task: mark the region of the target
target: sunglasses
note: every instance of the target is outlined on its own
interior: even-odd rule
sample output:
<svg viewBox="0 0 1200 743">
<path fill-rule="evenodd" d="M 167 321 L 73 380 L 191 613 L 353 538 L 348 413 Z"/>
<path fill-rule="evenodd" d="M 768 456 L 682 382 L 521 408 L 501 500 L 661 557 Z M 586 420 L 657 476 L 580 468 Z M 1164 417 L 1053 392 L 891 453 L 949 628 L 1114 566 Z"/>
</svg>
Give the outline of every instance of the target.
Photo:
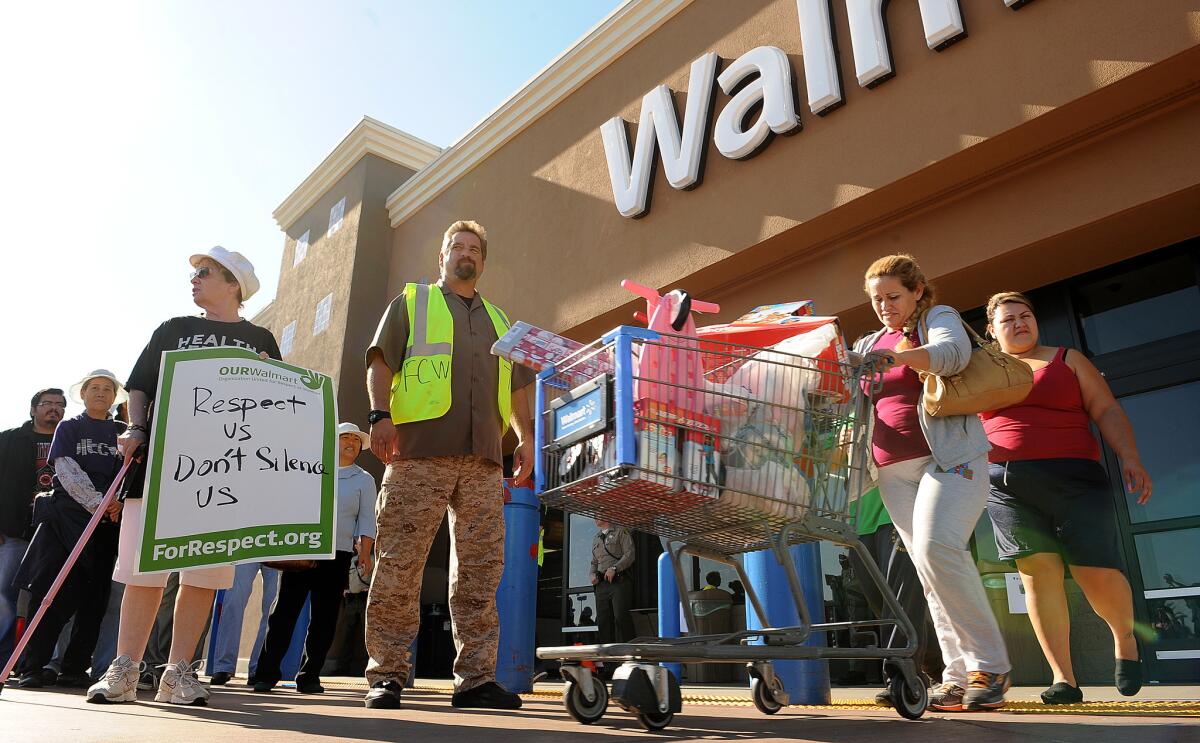
<svg viewBox="0 0 1200 743">
<path fill-rule="evenodd" d="M 189 275 L 189 280 L 196 279 L 204 279 L 213 274 L 215 269 L 205 266 L 194 270 Z"/>
</svg>

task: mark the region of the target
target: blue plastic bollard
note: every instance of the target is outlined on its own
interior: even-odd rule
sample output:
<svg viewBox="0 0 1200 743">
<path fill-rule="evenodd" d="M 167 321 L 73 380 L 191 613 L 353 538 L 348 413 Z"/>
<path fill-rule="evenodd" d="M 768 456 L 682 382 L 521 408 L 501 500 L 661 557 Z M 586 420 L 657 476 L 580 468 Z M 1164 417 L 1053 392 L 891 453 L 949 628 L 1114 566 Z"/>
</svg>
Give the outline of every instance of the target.
<svg viewBox="0 0 1200 743">
<path fill-rule="evenodd" d="M 663 638 L 674 638 L 680 636 L 680 599 L 669 552 L 664 552 L 659 556 L 657 568 L 658 576 L 658 635 Z M 682 665 L 678 663 L 664 663 L 660 664 L 669 670 L 679 681 L 682 677 Z"/>
<path fill-rule="evenodd" d="M 289 647 L 281 663 L 281 678 L 287 680 L 293 680 L 299 671 L 302 660 L 303 650 L 310 620 L 310 598 L 306 598 L 305 603 L 298 617 Z"/>
<path fill-rule="evenodd" d="M 769 624 L 775 627 L 794 626 L 799 623 L 799 616 L 783 566 L 778 563 L 772 551 L 765 550 L 744 555 L 744 567 L 751 584 L 765 607 Z M 827 660 L 811 660 L 807 661 L 775 661 L 772 666 L 789 694 L 791 704 L 812 704 L 821 705 L 830 703 L 830 686 Z M 788 551 L 798 571 L 807 609 L 813 623 L 824 622 L 823 584 L 818 543 L 795 545 Z M 747 629 L 760 629 L 764 626 L 759 622 L 751 604 L 747 601 L 746 610 Z M 804 645 L 825 646 L 825 633 L 813 633 Z"/>
<path fill-rule="evenodd" d="M 504 688 L 515 693 L 530 692 L 533 686 L 538 566 L 537 560 L 540 520 L 540 503 L 532 489 L 513 485 L 511 479 L 504 479 L 504 515 L 505 525 L 504 568 L 496 599 L 500 628 L 495 680 Z"/>
</svg>

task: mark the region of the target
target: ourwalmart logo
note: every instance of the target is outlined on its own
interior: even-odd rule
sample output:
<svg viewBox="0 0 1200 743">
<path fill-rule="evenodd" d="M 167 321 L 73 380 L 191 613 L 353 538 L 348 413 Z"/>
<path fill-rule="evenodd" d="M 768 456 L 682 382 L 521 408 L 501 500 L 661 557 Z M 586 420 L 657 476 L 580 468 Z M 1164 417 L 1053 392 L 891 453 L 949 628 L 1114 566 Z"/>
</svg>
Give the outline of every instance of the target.
<svg viewBox="0 0 1200 743">
<path fill-rule="evenodd" d="M 306 370 L 304 374 L 300 377 L 301 382 L 310 390 L 319 390 L 323 384 L 325 377 L 320 373 L 310 370 Z"/>
</svg>

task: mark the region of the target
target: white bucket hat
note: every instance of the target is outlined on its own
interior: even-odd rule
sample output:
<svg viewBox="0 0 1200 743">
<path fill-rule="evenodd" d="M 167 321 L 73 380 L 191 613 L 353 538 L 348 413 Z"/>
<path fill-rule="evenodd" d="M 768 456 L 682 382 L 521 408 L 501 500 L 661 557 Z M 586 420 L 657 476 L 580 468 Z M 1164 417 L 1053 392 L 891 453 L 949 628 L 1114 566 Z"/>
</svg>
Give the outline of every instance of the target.
<svg viewBox="0 0 1200 743">
<path fill-rule="evenodd" d="M 190 263 L 195 268 L 204 257 L 215 261 L 233 274 L 238 283 L 241 290 L 242 302 L 246 301 L 257 292 L 260 287 L 260 283 L 256 276 L 251 262 L 238 252 L 230 251 L 220 246 L 215 246 L 206 253 L 200 254 L 193 254 L 190 258 Z"/>
<path fill-rule="evenodd" d="M 371 439 L 369 434 L 360 430 L 356 424 L 349 422 L 342 422 L 337 427 L 337 433 L 339 437 L 345 434 L 351 434 L 357 436 L 360 440 L 363 449 L 366 450 L 370 448 L 371 444 Z"/>
<path fill-rule="evenodd" d="M 113 382 L 116 394 L 113 404 L 119 404 L 128 401 L 128 395 L 123 386 L 112 372 L 105 369 L 97 369 L 84 376 L 81 380 L 70 387 L 69 392 L 72 399 L 78 402 L 83 403 L 81 392 L 85 385 L 90 381 L 96 378 L 105 378 Z"/>
</svg>

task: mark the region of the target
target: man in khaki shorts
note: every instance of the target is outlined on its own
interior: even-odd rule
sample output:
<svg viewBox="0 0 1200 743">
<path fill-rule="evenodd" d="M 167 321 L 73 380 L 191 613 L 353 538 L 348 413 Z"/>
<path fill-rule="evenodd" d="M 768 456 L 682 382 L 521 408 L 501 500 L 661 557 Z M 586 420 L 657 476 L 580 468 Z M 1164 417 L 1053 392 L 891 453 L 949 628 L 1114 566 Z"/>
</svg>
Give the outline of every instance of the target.
<svg viewBox="0 0 1200 743">
<path fill-rule="evenodd" d="M 528 476 L 534 462 L 527 388 L 533 372 L 490 354 L 490 348 L 510 325 L 504 313 L 475 291 L 487 258 L 487 232 L 475 222 L 459 221 L 445 232 L 439 257 L 440 281 L 434 285 L 409 283 L 386 310 L 366 356 L 372 450 L 387 466 L 378 503 L 377 565 L 368 598 L 365 640 L 370 659 L 366 674 L 371 687 L 364 701 L 367 708 L 398 709 L 402 687 L 412 671 L 408 649 L 418 632 L 421 577 L 434 536 L 448 511 L 451 534 L 449 601 L 457 655 L 454 665 L 456 688 L 451 701 L 458 708 L 519 709 L 522 700 L 495 682 L 499 627 L 495 599 L 503 568 L 502 440 L 511 420 L 519 442 L 513 465 L 518 482 Z"/>
<path fill-rule="evenodd" d="M 162 351 L 218 346 L 234 346 L 258 352 L 261 356 L 280 359 L 278 346 L 270 331 L 240 318 L 240 305 L 260 287 L 251 263 L 240 254 L 217 246 L 205 253 L 191 256 L 192 301 L 204 310 L 203 316 L 179 316 L 161 323 L 142 352 L 128 380 L 130 428 L 117 440 L 124 456 L 132 456 L 148 439 L 148 410 L 156 393 Z M 136 575 L 136 557 L 141 546 L 140 522 L 143 467 L 129 485 L 120 518 L 119 552 L 113 579 L 124 584 L 116 657 L 103 677 L 87 691 L 87 701 L 95 703 L 135 702 L 141 662 L 169 574 Z M 175 602 L 173 632 L 168 666 L 162 676 L 154 701 L 188 705 L 206 705 L 210 692 L 197 680 L 192 658 L 211 611 L 215 591 L 232 586 L 235 568 L 230 565 L 180 571 L 180 588 Z"/>
</svg>

